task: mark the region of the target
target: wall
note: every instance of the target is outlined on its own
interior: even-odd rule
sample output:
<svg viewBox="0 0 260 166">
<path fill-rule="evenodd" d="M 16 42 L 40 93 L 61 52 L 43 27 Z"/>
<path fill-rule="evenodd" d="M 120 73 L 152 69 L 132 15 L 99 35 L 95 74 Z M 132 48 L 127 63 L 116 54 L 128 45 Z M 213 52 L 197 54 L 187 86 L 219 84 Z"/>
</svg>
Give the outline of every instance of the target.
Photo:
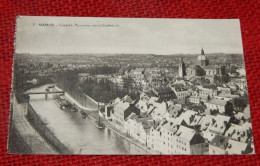
<svg viewBox="0 0 260 166">
<path fill-rule="evenodd" d="M 8 153 L 14 153 L 29 154 L 36 153 L 34 152 L 28 147 L 30 147 L 27 143 L 25 139 L 24 141 L 24 138 L 19 131 L 16 126 L 15 123 L 12 123 L 12 125 L 10 129 L 9 130 L 8 147 Z"/>
<path fill-rule="evenodd" d="M 58 140 L 52 132 L 52 131 L 49 130 L 41 119 L 36 113 L 30 104 L 29 102 L 28 107 L 28 111 L 27 116 L 26 116 L 28 120 L 31 124 L 45 140 L 50 144 L 51 144 L 56 151 L 62 154 L 73 154 L 73 152 Z"/>
</svg>

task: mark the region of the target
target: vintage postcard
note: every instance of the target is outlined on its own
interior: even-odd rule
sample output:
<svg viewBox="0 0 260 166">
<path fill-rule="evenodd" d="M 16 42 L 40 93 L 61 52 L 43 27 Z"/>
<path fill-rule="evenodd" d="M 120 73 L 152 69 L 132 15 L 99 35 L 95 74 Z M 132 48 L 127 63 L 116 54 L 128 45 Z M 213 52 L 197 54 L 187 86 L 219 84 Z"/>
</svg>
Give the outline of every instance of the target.
<svg viewBox="0 0 260 166">
<path fill-rule="evenodd" d="M 255 153 L 250 113 L 250 109 L 239 19 L 157 19 L 135 18 L 104 18 L 19 16 L 16 23 L 15 46 L 10 113 L 10 121 L 8 145 L 8 152 L 18 154 L 116 154 L 160 154 L 177 155 L 181 154 L 194 155 L 208 155 L 251 154 Z"/>
</svg>

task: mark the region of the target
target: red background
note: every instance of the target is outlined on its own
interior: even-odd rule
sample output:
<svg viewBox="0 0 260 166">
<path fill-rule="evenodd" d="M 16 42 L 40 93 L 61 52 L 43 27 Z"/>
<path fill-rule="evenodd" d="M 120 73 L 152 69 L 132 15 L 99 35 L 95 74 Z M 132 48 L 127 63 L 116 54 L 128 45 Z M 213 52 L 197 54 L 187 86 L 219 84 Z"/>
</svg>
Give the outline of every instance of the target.
<svg viewBox="0 0 260 166">
<path fill-rule="evenodd" d="M 117 0 L 92 0 L 88 1 L 74 0 L 65 1 L 45 0 L 0 0 L 0 91 L 0 164 L 1 165 L 74 165 L 160 165 L 230 165 L 260 165 L 260 122 L 259 102 L 260 92 L 260 60 L 259 51 L 260 31 L 259 25 L 260 7 L 260 0 L 241 1 L 227 0 L 228 1 L 220 0 L 215 1 L 197 0 L 174 1 L 166 0 Z M 13 46 L 15 26 L 15 20 L 17 15 L 31 15 L 54 16 L 76 16 L 109 17 L 132 17 L 167 18 L 240 18 L 247 75 L 251 108 L 253 131 L 256 150 L 256 155 L 232 156 L 137 156 L 66 156 L 58 155 L 54 156 L 28 155 L 7 155 L 7 149 L 8 120 L 9 112 L 9 99 L 11 87 L 11 73 Z"/>
</svg>

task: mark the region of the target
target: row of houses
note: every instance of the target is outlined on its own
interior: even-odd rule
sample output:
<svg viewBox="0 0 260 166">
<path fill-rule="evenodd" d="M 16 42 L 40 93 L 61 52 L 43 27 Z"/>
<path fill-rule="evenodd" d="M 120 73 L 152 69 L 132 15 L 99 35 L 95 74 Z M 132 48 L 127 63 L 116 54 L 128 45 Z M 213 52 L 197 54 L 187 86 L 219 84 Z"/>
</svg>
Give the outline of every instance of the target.
<svg viewBox="0 0 260 166">
<path fill-rule="evenodd" d="M 220 111 L 218 114 L 214 115 L 193 111 L 171 101 L 164 102 L 160 102 L 158 97 L 151 97 L 146 95 L 146 93 L 142 93 L 140 96 L 140 100 L 133 100 L 128 96 L 121 98 L 117 98 L 107 105 L 105 107 L 105 118 L 115 127 L 137 141 L 158 152 L 164 154 L 241 154 L 250 153 L 254 150 L 251 148 L 252 138 L 252 132 L 251 123 L 247 122 L 238 125 L 232 123 L 232 118 L 222 113 L 225 108 L 227 101 L 218 99 L 210 100 L 206 102 L 207 109 L 212 108 L 216 109 L 216 106 L 225 106 L 225 107 L 217 107 Z M 239 149 L 235 147 L 239 145 Z"/>
</svg>

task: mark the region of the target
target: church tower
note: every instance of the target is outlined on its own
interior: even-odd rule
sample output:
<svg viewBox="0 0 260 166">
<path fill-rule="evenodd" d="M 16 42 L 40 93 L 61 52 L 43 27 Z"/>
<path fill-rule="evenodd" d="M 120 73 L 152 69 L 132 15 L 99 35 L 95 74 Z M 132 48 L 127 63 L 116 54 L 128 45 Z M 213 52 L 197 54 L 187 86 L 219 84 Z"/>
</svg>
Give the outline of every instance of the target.
<svg viewBox="0 0 260 166">
<path fill-rule="evenodd" d="M 204 55 L 204 51 L 202 47 L 201 51 L 201 55 Z"/>
<path fill-rule="evenodd" d="M 181 58 L 181 64 L 180 62 L 178 71 L 179 77 L 183 77 L 186 76 L 186 69 L 185 64 L 183 60 L 183 58 Z"/>
</svg>

